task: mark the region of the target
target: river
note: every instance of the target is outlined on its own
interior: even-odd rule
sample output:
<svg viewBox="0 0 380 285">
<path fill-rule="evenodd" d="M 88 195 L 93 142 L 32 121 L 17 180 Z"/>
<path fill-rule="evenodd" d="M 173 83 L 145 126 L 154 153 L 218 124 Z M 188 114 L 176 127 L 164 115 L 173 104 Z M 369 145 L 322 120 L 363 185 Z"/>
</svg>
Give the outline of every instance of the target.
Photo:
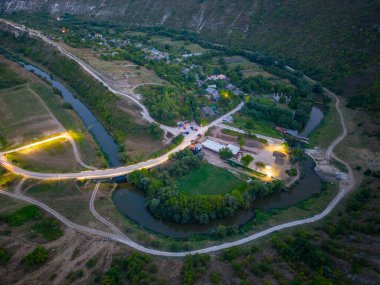
<svg viewBox="0 0 380 285">
<path fill-rule="evenodd" d="M 27 64 L 21 63 L 26 70 L 34 72 L 36 74 L 52 84 L 52 86 L 60 91 L 62 95 L 64 101 L 71 104 L 75 112 L 79 115 L 86 127 L 92 135 L 105 155 L 106 155 L 110 166 L 114 167 L 122 165 L 118 158 L 119 147 L 115 141 L 107 131 L 87 107 L 79 100 L 64 86 L 59 82 L 55 80 L 48 74 L 34 66 Z"/>
<path fill-rule="evenodd" d="M 315 128 L 318 127 L 324 116 L 322 110 L 317 107 L 313 106 L 310 115 L 310 117 L 303 131 L 299 135 L 302 137 L 308 137 Z"/>
<path fill-rule="evenodd" d="M 126 184 L 120 184 L 118 189 L 113 192 L 113 200 L 118 210 L 128 218 L 150 231 L 175 238 L 187 238 L 194 234 L 203 234 L 207 233 L 213 228 L 220 224 L 227 225 L 241 225 L 251 220 L 254 216 L 255 209 L 239 210 L 233 217 L 212 222 L 206 225 L 198 224 L 182 224 L 160 220 L 152 216 L 148 209 L 145 206 L 145 196 L 143 192 L 132 187 Z M 254 202 L 255 208 L 262 210 L 267 210 L 277 208 L 284 208 L 295 204 L 312 196 L 312 195 L 321 192 L 322 181 L 314 171 L 315 164 L 311 158 L 307 157 L 307 159 L 301 163 L 304 175 L 293 188 L 285 192 L 276 193 L 258 200 Z"/>
<path fill-rule="evenodd" d="M 309 157 L 301 163 L 304 174 L 299 183 L 287 192 L 280 192 L 258 200 L 255 203 L 255 208 L 240 210 L 232 217 L 225 219 L 212 222 L 206 225 L 194 224 L 181 224 L 160 220 L 153 217 L 145 206 L 145 197 L 143 192 L 136 189 L 125 183 L 120 184 L 118 189 L 113 194 L 113 201 L 120 212 L 147 230 L 175 238 L 185 238 L 195 234 L 204 234 L 208 232 L 213 228 L 220 224 L 227 225 L 241 225 L 251 220 L 254 216 L 255 209 L 265 210 L 288 207 L 308 198 L 314 194 L 321 191 L 321 180 L 313 170 L 314 166 L 313 160 Z M 50 75 L 32 65 L 22 63 L 24 68 L 35 73 L 49 82 L 62 93 L 63 100 L 71 104 L 74 110 L 80 117 L 107 157 L 110 165 L 113 167 L 121 165 L 118 156 L 118 146 L 112 137 L 86 106 L 71 93 L 67 88 L 57 81 L 52 79 Z M 323 112 L 319 109 L 313 106 L 309 121 L 301 135 L 308 136 L 319 124 L 323 117 Z"/>
</svg>

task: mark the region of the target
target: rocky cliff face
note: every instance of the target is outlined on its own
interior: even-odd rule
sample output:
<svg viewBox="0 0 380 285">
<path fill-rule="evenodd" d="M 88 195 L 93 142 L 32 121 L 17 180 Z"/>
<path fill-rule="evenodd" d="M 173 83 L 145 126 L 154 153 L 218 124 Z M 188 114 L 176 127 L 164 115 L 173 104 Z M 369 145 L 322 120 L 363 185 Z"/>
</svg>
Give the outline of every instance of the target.
<svg viewBox="0 0 380 285">
<path fill-rule="evenodd" d="M 95 0 L 91 1 L 81 0 L 3 0 L 0 4 L 0 11 L 7 13 L 26 11 L 47 11 L 52 14 L 60 14 L 67 13 L 91 17 L 95 17 L 105 19 L 116 19 L 139 24 L 148 25 L 166 24 L 171 26 L 192 29 L 196 31 L 226 29 L 230 31 L 237 29 L 243 32 L 248 32 L 251 24 L 250 17 L 253 13 L 259 1 L 245 0 L 236 1 L 222 0 L 217 1 L 213 0 L 204 1 L 200 0 L 175 1 L 171 0 L 141 0 L 137 1 L 129 0 L 125 1 L 121 0 Z"/>
<path fill-rule="evenodd" d="M 354 90 L 369 86 L 374 82 L 374 73 L 380 74 L 380 17 L 380 0 L 355 1 L 327 0 L 172 0 L 0 0 L 0 13 L 27 12 L 44 11 L 54 15 L 68 13 L 88 18 L 110 20 L 120 23 L 142 25 L 164 25 L 169 27 L 190 29 L 198 32 L 203 39 L 247 49 L 262 51 L 273 56 L 290 60 L 292 65 L 302 69 L 312 76 L 348 93 Z M 351 82 L 359 82 L 357 86 L 348 85 Z M 361 80 L 355 80 L 356 75 Z M 348 90 L 344 87 L 351 86 Z"/>
</svg>

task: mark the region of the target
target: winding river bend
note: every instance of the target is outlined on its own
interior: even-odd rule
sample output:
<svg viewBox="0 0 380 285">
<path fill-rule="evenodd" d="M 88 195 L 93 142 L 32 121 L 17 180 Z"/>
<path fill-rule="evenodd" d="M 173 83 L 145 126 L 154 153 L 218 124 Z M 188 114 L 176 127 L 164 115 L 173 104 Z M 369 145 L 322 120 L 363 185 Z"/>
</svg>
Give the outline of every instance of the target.
<svg viewBox="0 0 380 285">
<path fill-rule="evenodd" d="M 143 192 L 135 189 L 129 185 L 120 183 L 120 187 L 113 193 L 113 200 L 116 206 L 121 213 L 147 230 L 175 238 L 186 238 L 196 234 L 204 234 L 209 232 L 213 228 L 221 224 L 226 225 L 242 225 L 248 222 L 254 217 L 255 209 L 266 210 L 277 208 L 286 208 L 308 198 L 321 191 L 321 180 L 314 171 L 314 163 L 311 158 L 307 158 L 307 160 L 301 163 L 304 174 L 298 184 L 287 192 L 282 192 L 274 194 L 256 201 L 255 208 L 240 210 L 233 216 L 226 219 L 214 221 L 206 225 L 194 224 L 180 224 L 157 219 L 152 216 L 145 206 L 145 197 Z M 58 89 L 61 93 L 64 101 L 70 103 L 82 120 L 87 128 L 93 136 L 108 159 L 110 166 L 114 167 L 122 165 L 118 158 L 118 146 L 112 137 L 86 106 L 79 100 L 64 86 L 59 82 L 55 80 L 47 73 L 32 65 L 21 63 L 26 70 L 33 72 L 52 84 L 53 87 Z M 302 134 L 307 137 L 319 124 L 323 118 L 323 113 L 320 109 L 313 107 L 309 120 Z"/>
<path fill-rule="evenodd" d="M 181 224 L 168 221 L 163 221 L 153 217 L 145 205 L 145 194 L 131 186 L 126 184 L 120 184 L 120 186 L 113 194 L 113 200 L 117 208 L 123 215 L 150 231 L 167 236 L 175 238 L 186 238 L 196 234 L 206 234 L 213 228 L 221 224 L 226 225 L 242 225 L 254 218 L 255 209 L 266 210 L 289 207 L 311 197 L 312 195 L 320 192 L 322 188 L 322 183 L 321 178 L 314 172 L 315 163 L 309 156 L 305 161 L 301 162 L 301 166 L 303 173 L 302 177 L 296 185 L 286 192 L 276 193 L 260 199 L 255 202 L 255 208 L 240 210 L 232 217 L 221 220 L 213 221 L 206 225 L 196 224 Z M 312 109 L 309 120 L 304 129 L 301 135 L 307 137 L 319 126 L 324 116 L 323 112 L 319 108 L 314 106 Z"/>
<path fill-rule="evenodd" d="M 115 141 L 103 126 L 86 106 L 79 100 L 64 86 L 59 82 L 51 78 L 51 76 L 45 72 L 34 66 L 27 64 L 21 63 L 24 68 L 29 71 L 33 72 L 47 81 L 51 83 L 54 88 L 58 89 L 61 93 L 64 101 L 71 104 L 75 112 L 79 115 L 86 127 L 91 133 L 103 152 L 107 157 L 111 167 L 121 166 L 121 163 L 118 158 L 118 154 L 119 148 Z"/>
<path fill-rule="evenodd" d="M 264 210 L 279 208 L 285 208 L 296 204 L 301 201 L 311 197 L 312 195 L 320 192 L 322 188 L 322 181 L 314 170 L 315 165 L 313 160 L 309 157 L 301 163 L 303 171 L 303 176 L 295 186 L 288 191 L 273 194 L 267 197 L 259 199 L 255 203 L 255 208 L 240 210 L 233 216 L 229 218 L 211 222 L 207 225 L 195 224 L 181 224 L 167 221 L 163 221 L 153 217 L 149 211 L 145 206 L 145 196 L 142 191 L 135 189 L 131 186 L 126 184 L 120 184 L 118 189 L 113 194 L 113 200 L 116 206 L 121 213 L 138 224 L 142 227 L 150 231 L 174 238 L 186 238 L 196 234 L 203 234 L 207 233 L 213 228 L 221 224 L 226 225 L 242 225 L 248 222 L 254 217 L 255 209 Z"/>
</svg>

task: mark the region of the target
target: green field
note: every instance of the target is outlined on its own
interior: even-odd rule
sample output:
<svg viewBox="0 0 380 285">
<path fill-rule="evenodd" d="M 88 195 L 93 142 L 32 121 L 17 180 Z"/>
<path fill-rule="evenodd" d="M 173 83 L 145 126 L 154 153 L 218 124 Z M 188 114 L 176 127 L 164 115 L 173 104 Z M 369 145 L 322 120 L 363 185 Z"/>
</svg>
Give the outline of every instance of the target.
<svg viewBox="0 0 380 285">
<path fill-rule="evenodd" d="M 236 177 L 230 172 L 226 170 L 212 165 L 207 163 L 203 163 L 201 167 L 193 171 L 189 174 L 181 177 L 177 179 L 176 184 L 180 192 L 192 194 L 225 194 L 229 192 L 237 187 L 241 184 L 241 180 Z"/>
<path fill-rule="evenodd" d="M 239 113 L 238 113 L 233 116 L 234 117 L 234 121 L 231 125 L 234 127 L 251 131 L 251 132 L 276 138 L 280 138 L 282 137 L 280 133 L 279 132 L 275 130 L 274 126 L 269 123 L 269 122 L 254 120 L 251 119 Z M 247 128 L 247 123 L 251 120 L 253 121 L 253 128 Z"/>
<path fill-rule="evenodd" d="M 20 86 L 4 89 L 0 89 L 0 112 L 2 116 L 0 126 L 0 136 L 6 139 L 10 144 L 21 139 L 24 141 L 29 141 L 34 138 L 42 135 L 42 131 L 48 131 L 53 132 L 59 127 L 41 103 L 36 97 L 28 85 L 20 85 Z M 39 124 L 37 120 L 41 120 L 44 124 Z"/>
<path fill-rule="evenodd" d="M 183 52 L 188 51 L 193 53 L 197 53 L 198 52 L 203 53 L 207 51 L 206 49 L 197 44 L 180 40 L 174 40 L 168 37 L 160 36 L 153 36 L 152 39 L 153 41 L 162 45 L 170 46 L 171 48 L 170 52 Z"/>
</svg>

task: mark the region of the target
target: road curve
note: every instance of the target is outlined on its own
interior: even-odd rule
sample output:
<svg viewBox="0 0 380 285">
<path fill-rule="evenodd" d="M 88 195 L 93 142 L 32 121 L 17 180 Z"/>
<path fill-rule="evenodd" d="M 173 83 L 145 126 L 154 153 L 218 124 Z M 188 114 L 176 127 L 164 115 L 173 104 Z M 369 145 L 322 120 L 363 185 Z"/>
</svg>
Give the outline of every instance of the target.
<svg viewBox="0 0 380 285">
<path fill-rule="evenodd" d="M 0 194 L 34 204 L 48 212 L 70 228 L 90 234 L 110 239 L 127 245 L 135 249 L 148 254 L 173 257 L 181 257 L 189 254 L 202 253 L 208 253 L 217 251 L 244 244 L 270 234 L 274 232 L 293 227 L 318 221 L 325 217 L 332 211 L 345 195 L 348 192 L 352 189 L 355 183 L 351 167 L 344 161 L 340 159 L 334 154 L 333 149 L 347 136 L 347 131 L 342 113 L 339 106 L 340 102 L 338 97 L 328 89 L 323 89 L 336 100 L 335 106 L 340 117 L 340 121 L 342 125 L 342 133 L 331 143 L 326 152 L 326 158 L 329 159 L 333 158 L 339 161 L 345 165 L 349 172 L 349 177 L 348 181 L 340 181 L 339 192 L 323 212 L 312 217 L 294 221 L 278 225 L 233 242 L 229 242 L 214 246 L 192 251 L 174 252 L 161 251 L 147 248 L 121 236 L 78 225 L 70 221 L 46 205 L 34 199 L 21 194 L 11 193 L 6 191 L 0 190 Z M 18 174 L 39 179 L 57 179 L 79 178 L 102 178 L 118 176 L 142 168 L 148 168 L 159 164 L 167 160 L 169 154 L 184 148 L 189 144 L 190 135 L 187 140 L 168 154 L 156 159 L 130 166 L 115 169 L 97 170 L 91 172 L 87 170 L 87 174 L 83 176 L 85 172 L 77 173 L 78 177 L 70 177 L 74 174 L 47 174 L 52 176 L 45 177 L 40 177 L 41 173 L 28 172 L 19 168 L 17 168 L 1 158 L 0 163 L 6 168 L 13 172 L 22 171 Z M 222 116 L 207 127 L 201 128 L 204 133 L 208 128 L 221 122 L 223 118 Z M 49 42 L 54 45 L 50 40 L 38 33 L 36 36 L 43 37 Z M 84 68 L 88 66 L 80 64 Z M 241 108 L 243 103 L 237 106 Z M 60 46 L 56 47 L 62 51 Z M 98 173 L 95 171 L 100 171 L 103 173 Z M 67 175 L 67 178 L 63 176 Z"/>
<path fill-rule="evenodd" d="M 232 247 L 242 245 L 281 230 L 306 224 L 313 223 L 322 219 L 328 215 L 338 204 L 349 190 L 354 186 L 354 181 L 351 168 L 348 164 L 341 160 L 348 168 L 350 177 L 349 181 L 341 181 L 338 193 L 323 212 L 308 218 L 281 224 L 238 240 L 197 250 L 192 251 L 174 252 L 170 252 L 151 249 L 138 244 L 122 235 L 117 235 L 75 224 L 70 221 L 46 205 L 36 200 L 21 194 L 10 193 L 10 192 L 0 190 L 0 194 L 2 194 L 17 199 L 37 205 L 55 217 L 68 227 L 78 231 L 110 239 L 128 246 L 139 251 L 149 254 L 154 255 L 170 257 L 182 257 L 190 254 L 203 253 L 209 253 L 218 251 Z M 332 142 L 329 154 L 326 152 L 326 157 L 329 155 L 336 158 L 333 152 L 334 147 L 346 136 L 347 131 L 343 131 L 341 135 L 339 136 Z M 343 114 L 340 112 L 339 101 L 337 101 L 336 108 L 344 124 Z M 345 129 L 345 125 L 343 125 L 343 130 Z M 95 197 L 96 193 L 92 195 Z"/>
<path fill-rule="evenodd" d="M 131 240 L 123 234 L 119 229 L 110 222 L 100 215 L 96 210 L 94 204 L 96 197 L 98 191 L 101 183 L 99 181 L 95 186 L 89 202 L 89 208 L 94 217 L 102 223 L 108 227 L 116 234 L 128 240 Z"/>
<path fill-rule="evenodd" d="M 243 101 L 232 110 L 222 116 L 211 123 L 207 126 L 198 128 L 198 132 L 193 132 L 187 136 L 181 144 L 169 152 L 160 157 L 152 159 L 132 165 L 124 166 L 116 168 L 101 169 L 84 171 L 73 173 L 42 173 L 25 170 L 18 167 L 10 163 L 3 154 L 15 151 L 13 150 L 4 153 L 0 153 L 0 164 L 5 168 L 12 172 L 16 173 L 28 178 L 32 178 L 40 180 L 53 180 L 76 179 L 104 179 L 122 176 L 139 169 L 147 168 L 152 168 L 165 162 L 169 159 L 170 155 L 186 148 L 191 142 L 191 141 L 196 139 L 198 134 L 203 134 L 211 127 L 216 126 L 222 122 L 227 117 L 239 111 L 244 105 Z"/>
<path fill-rule="evenodd" d="M 104 86 L 111 92 L 116 95 L 122 96 L 126 97 L 131 100 L 141 108 L 141 113 L 142 117 L 150 123 L 157 123 L 164 131 L 172 133 L 175 135 L 179 134 L 176 132 L 172 132 L 176 130 L 169 126 L 164 125 L 157 122 L 152 118 L 147 108 L 138 100 L 130 94 L 118 91 L 112 87 L 99 75 L 97 71 L 88 64 L 73 54 L 62 47 L 62 46 L 48 38 L 39 31 L 30 29 L 26 29 L 10 21 L 0 18 L 0 21 L 12 27 L 30 35 L 38 38 L 42 40 L 48 44 L 54 47 L 60 52 L 67 57 L 73 60 L 78 64 L 89 74 L 98 81 Z M 141 84 L 146 85 L 147 83 Z"/>
</svg>

